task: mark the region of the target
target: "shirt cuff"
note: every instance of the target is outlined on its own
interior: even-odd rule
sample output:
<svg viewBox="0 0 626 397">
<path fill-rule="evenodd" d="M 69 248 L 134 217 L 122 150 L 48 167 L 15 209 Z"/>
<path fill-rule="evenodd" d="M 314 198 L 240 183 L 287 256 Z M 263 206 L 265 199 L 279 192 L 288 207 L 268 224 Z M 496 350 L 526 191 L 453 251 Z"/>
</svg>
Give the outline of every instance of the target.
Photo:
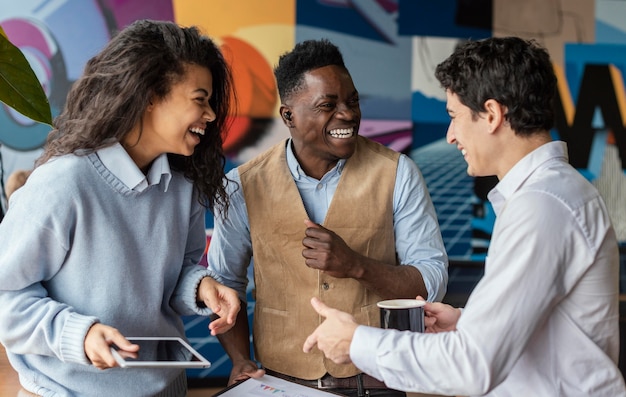
<svg viewBox="0 0 626 397">
<path fill-rule="evenodd" d="M 356 328 L 350 347 L 350 357 L 354 365 L 362 371 L 372 376 L 381 381 L 383 381 L 382 375 L 378 369 L 377 360 L 372 358 L 377 356 L 378 347 L 385 331 L 384 329 L 361 325 Z"/>
<path fill-rule="evenodd" d="M 448 280 L 447 271 L 444 266 L 438 267 L 431 264 L 427 265 L 421 264 L 414 265 L 420 272 L 428 294 L 425 300 L 432 302 L 438 302 L 442 300 L 446 293 Z"/>
</svg>

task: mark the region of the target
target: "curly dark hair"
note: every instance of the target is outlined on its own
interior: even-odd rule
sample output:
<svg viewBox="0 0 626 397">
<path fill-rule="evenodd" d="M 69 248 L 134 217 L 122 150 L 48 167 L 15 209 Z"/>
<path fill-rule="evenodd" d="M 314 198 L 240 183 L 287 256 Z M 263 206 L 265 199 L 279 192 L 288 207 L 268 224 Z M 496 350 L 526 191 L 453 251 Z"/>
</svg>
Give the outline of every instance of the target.
<svg viewBox="0 0 626 397">
<path fill-rule="evenodd" d="M 288 99 L 291 95 L 303 87 L 304 81 L 304 74 L 310 71 L 324 66 L 335 65 L 339 66 L 347 70 L 344 63 L 342 55 L 339 48 L 326 39 L 308 40 L 296 44 L 292 50 L 281 55 L 274 71 L 280 98 L 283 102 Z"/>
<path fill-rule="evenodd" d="M 225 177 L 224 172 L 225 158 L 222 147 L 231 101 L 235 100 L 231 72 L 220 50 L 210 38 L 200 33 L 198 27 L 182 27 L 174 23 L 163 21 L 140 20 L 133 23 L 114 36 L 102 51 L 87 62 L 83 75 L 75 82 L 68 94 L 64 109 L 54 121 L 54 128 L 49 135 L 42 156 L 36 161 L 39 166 L 52 157 L 71 153 L 85 155 L 122 140 L 141 120 L 151 98 L 166 98 L 174 84 L 183 80 L 187 65 L 194 64 L 208 68 L 212 74 L 213 90 L 209 103 L 216 115 L 216 119 L 207 124 L 204 135 L 191 156 L 167 154 L 172 169 L 181 173 L 194 184 L 200 203 L 211 210 L 216 206 L 227 211 L 229 202 L 224 183 Z"/>
<path fill-rule="evenodd" d="M 556 91 L 556 77 L 548 52 L 533 40 L 526 40 L 516 37 L 493 38 L 465 42 L 458 46 L 448 58 L 436 67 L 435 75 L 443 88 L 457 95 L 462 103 L 470 108 L 474 117 L 485 111 L 484 104 L 489 99 L 494 99 L 507 108 L 505 117 L 516 134 L 527 135 L 551 129 L 554 124 L 553 102 Z"/>
</svg>

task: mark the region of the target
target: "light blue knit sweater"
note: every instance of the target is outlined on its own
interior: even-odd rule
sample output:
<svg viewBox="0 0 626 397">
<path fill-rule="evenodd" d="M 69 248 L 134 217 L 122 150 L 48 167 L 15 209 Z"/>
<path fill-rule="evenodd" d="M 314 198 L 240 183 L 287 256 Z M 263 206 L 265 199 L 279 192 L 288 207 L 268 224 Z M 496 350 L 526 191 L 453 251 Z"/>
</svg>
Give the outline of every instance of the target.
<svg viewBox="0 0 626 397">
<path fill-rule="evenodd" d="M 209 315 L 211 310 L 197 306 L 196 291 L 199 281 L 209 274 L 204 267 L 197 265 L 205 247 L 204 209 L 193 196 L 192 184 L 174 171 L 168 184 L 169 166 L 165 163 L 166 172 L 158 184 L 151 185 L 141 192 L 131 190 L 104 165 L 97 154 L 86 156 L 64 156 L 39 167 L 33 172 L 25 186 L 13 194 L 7 215 L 0 224 L 0 342 L 6 346 L 10 362 L 19 374 L 21 384 L 30 391 L 45 396 L 185 396 L 186 384 L 184 369 L 110 369 L 102 371 L 92 366 L 85 355 L 83 343 L 88 330 L 95 321 L 118 328 L 126 336 L 185 336 L 180 315 Z"/>
</svg>

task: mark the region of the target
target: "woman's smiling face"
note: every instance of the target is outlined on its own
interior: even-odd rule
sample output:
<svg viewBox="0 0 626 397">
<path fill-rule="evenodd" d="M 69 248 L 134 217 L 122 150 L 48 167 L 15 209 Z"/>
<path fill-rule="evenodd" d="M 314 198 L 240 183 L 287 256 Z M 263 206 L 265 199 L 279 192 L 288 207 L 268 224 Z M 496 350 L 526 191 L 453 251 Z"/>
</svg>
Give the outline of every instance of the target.
<svg viewBox="0 0 626 397">
<path fill-rule="evenodd" d="M 132 133 L 125 138 L 126 148 L 140 168 L 148 166 L 155 158 L 164 153 L 170 153 L 188 156 L 192 155 L 195 148 L 204 134 L 207 123 L 215 119 L 215 114 L 209 103 L 212 92 L 212 73 L 205 67 L 189 63 L 185 68 L 185 73 L 179 81 L 173 84 L 167 96 L 161 99 L 153 100 L 146 110 L 143 117 L 140 135 Z"/>
</svg>

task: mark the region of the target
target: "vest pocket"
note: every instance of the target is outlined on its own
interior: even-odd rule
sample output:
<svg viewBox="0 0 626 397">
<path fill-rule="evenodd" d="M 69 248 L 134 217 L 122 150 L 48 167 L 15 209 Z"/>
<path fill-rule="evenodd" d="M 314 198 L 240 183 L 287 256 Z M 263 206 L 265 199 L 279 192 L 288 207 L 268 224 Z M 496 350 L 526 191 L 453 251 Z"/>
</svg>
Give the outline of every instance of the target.
<svg viewBox="0 0 626 397">
<path fill-rule="evenodd" d="M 288 311 L 275 309 L 273 308 L 268 307 L 260 306 L 260 311 L 266 314 L 276 315 L 279 316 L 284 317 L 288 317 Z"/>
</svg>

